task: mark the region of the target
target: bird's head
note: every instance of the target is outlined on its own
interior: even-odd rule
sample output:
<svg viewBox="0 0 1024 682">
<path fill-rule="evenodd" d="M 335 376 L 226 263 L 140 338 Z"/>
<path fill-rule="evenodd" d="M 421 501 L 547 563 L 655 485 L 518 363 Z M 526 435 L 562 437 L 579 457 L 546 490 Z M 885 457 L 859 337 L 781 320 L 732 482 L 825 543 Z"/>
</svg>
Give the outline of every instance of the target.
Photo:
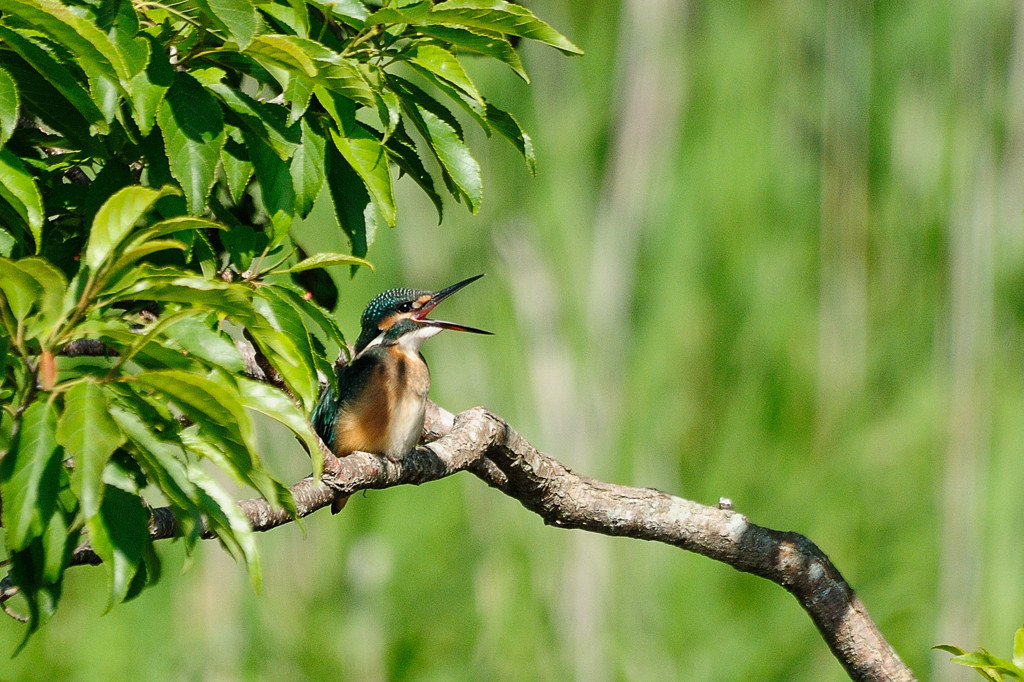
<svg viewBox="0 0 1024 682">
<path fill-rule="evenodd" d="M 374 297 L 368 304 L 361 317 L 361 333 L 354 352 L 359 353 L 372 344 L 409 343 L 414 350 L 424 340 L 446 329 L 484 334 L 492 334 L 480 329 L 427 317 L 437 304 L 455 292 L 483 276 L 482 274 L 464 280 L 436 292 L 405 288 L 390 289 Z"/>
</svg>

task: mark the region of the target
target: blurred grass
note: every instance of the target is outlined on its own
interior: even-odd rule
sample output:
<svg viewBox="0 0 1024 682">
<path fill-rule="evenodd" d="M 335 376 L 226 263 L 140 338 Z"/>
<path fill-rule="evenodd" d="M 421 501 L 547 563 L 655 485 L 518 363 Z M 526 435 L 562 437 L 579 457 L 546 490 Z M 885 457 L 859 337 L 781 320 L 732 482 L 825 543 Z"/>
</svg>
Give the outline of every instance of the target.
<svg viewBox="0 0 1024 682">
<path fill-rule="evenodd" d="M 617 170 L 633 94 L 622 79 L 643 45 L 620 42 L 641 24 L 620 3 L 547 3 L 536 11 L 588 51 L 580 60 L 525 45 L 531 87 L 507 73 L 475 64 L 474 77 L 532 133 L 540 162 L 534 179 L 504 142 L 473 139 L 485 174 L 485 203 L 477 217 L 451 205 L 440 227 L 427 201 L 400 181 L 400 228 L 379 235 L 370 255 L 378 271 L 341 279 L 340 321 L 351 336 L 364 301 L 390 285 L 438 287 L 484 270 L 489 276 L 446 303 L 444 317 L 496 331 L 494 339 L 445 334 L 424 347 L 434 375 L 433 398 L 453 411 L 480 403 L 503 415 L 536 445 L 580 471 L 713 503 L 725 495 L 757 524 L 800 531 L 818 543 L 855 587 L 886 635 L 922 679 L 970 679 L 928 648 L 950 635 L 959 646 L 1004 651 L 1024 616 L 1024 556 L 1020 505 L 1024 330 L 1024 240 L 1022 236 L 1021 13 L 1016 4 L 987 0 L 956 8 L 919 1 L 847 6 L 862 15 L 869 48 L 865 118 L 868 149 L 855 149 L 867 182 L 863 241 L 843 252 L 862 273 L 863 310 L 846 331 L 865 340 L 861 352 L 840 342 L 823 356 L 822 321 L 838 314 L 821 286 L 844 267 L 824 240 L 843 237 L 842 224 L 821 227 L 828 7 L 817 3 L 687 3 L 656 36 L 654 88 L 676 88 L 680 111 L 654 144 L 658 166 Z M 179 546 L 165 544 L 166 578 L 158 587 L 103 617 L 103 568 L 71 570 L 59 616 L 0 670 L 2 679 L 496 679 L 837 680 L 845 677 L 796 601 L 776 586 L 671 548 L 555 530 L 466 474 L 434 484 L 357 496 L 340 516 L 319 515 L 261 537 L 266 586 L 254 596 L 242 570 L 208 542 L 182 576 Z M 965 304 L 983 310 L 967 396 L 953 393 L 952 298 L 967 295 Z M 961 490 L 947 476 L 952 413 L 966 401 L 974 412 L 974 488 Z M 607 272 L 594 272 L 596 230 L 610 214 L 632 217 L 606 234 L 636 246 Z M 945 516 L 949 490 L 977 512 L 964 544 L 950 546 Z M 277 432 L 264 434 L 284 473 L 302 476 L 305 457 Z M 624 272 L 622 309 L 603 308 L 594 283 Z M 956 569 L 967 553 L 966 593 L 943 592 L 940 578 Z M 966 224 L 981 261 L 960 261 L 951 245 Z M 304 242 L 326 250 L 344 243 L 319 231 L 313 215 Z M 862 379 L 840 384 L 829 379 L 848 362 L 863 366 Z M 0 629 L 0 650 L 13 651 L 21 632 L 12 623 Z M 957 267 L 967 267 L 981 286 L 955 291 Z M 956 609 L 972 621 L 964 631 L 941 629 Z M 664 4 L 636 2 L 634 13 L 667 11 Z M 992 218 L 972 223 L 972 201 Z"/>
</svg>

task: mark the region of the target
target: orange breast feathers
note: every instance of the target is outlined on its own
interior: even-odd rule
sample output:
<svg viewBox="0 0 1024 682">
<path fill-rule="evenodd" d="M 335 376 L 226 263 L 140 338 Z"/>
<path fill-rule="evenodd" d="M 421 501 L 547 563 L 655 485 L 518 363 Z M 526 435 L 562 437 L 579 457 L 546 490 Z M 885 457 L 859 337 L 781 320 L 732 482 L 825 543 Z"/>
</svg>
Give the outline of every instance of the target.
<svg viewBox="0 0 1024 682">
<path fill-rule="evenodd" d="M 390 351 L 388 361 L 376 362 L 365 378 L 366 382 L 359 392 L 341 408 L 335 426 L 334 451 L 340 456 L 359 450 L 384 455 L 396 460 L 416 446 L 422 429 L 426 397 L 429 389 L 429 372 L 421 357 L 411 358 L 406 353 Z"/>
</svg>

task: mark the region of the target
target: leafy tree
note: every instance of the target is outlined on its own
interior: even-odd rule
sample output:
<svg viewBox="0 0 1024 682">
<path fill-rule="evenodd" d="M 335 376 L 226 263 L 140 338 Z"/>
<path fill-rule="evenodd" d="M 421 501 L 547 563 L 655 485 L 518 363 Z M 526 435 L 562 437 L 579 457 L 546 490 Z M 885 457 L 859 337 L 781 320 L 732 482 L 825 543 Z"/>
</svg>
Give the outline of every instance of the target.
<svg viewBox="0 0 1024 682">
<path fill-rule="evenodd" d="M 319 472 L 321 451 L 306 419 L 319 393 L 318 373 L 333 378 L 326 346 L 346 347 L 334 320 L 295 279 L 332 265 L 363 266 L 377 228 L 396 225 L 395 177 L 408 174 L 442 214 L 444 193 L 476 212 L 483 197 L 479 169 L 466 143 L 461 118 L 510 140 L 533 169 L 531 140 L 512 116 L 489 103 L 465 71 L 466 58 L 496 59 L 527 80 L 513 40 L 533 39 L 574 55 L 579 48 L 523 7 L 493 0 L 367 3 L 360 0 L 135 0 L 0 0 L 0 405 L 0 500 L 10 582 L 27 600 L 29 635 L 54 614 L 71 551 L 86 540 L 109 570 L 110 606 L 131 598 L 161 575 L 149 530 L 151 491 L 157 491 L 172 510 L 187 549 L 208 529 L 261 582 L 257 547 L 245 516 L 201 466 L 210 463 L 273 503 L 293 510 L 288 489 L 265 469 L 256 448 L 251 410 L 289 427 L 312 454 L 314 472 Z M 307 216 L 322 192 L 332 200 L 337 225 L 351 243 L 351 254 L 306 254 L 290 239 L 293 219 Z M 247 377 L 238 342 L 243 337 L 259 351 L 282 388 Z M 330 285 L 315 297 L 333 308 Z"/>
</svg>

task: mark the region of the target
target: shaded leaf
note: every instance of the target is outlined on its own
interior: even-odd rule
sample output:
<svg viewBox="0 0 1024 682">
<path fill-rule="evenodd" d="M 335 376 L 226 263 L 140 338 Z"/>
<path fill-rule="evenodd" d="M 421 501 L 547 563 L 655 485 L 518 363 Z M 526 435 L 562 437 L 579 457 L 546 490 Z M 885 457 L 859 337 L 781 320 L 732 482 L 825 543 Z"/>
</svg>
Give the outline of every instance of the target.
<svg viewBox="0 0 1024 682">
<path fill-rule="evenodd" d="M 87 520 L 99 511 L 103 490 L 103 471 L 108 459 L 116 449 L 124 443 L 125 438 L 109 415 L 106 398 L 100 386 L 89 382 L 74 385 L 65 395 L 64 408 L 57 426 L 56 439 L 63 447 L 67 455 L 75 458 L 75 466 L 71 479 L 71 485 L 82 506 L 82 513 Z"/>
<path fill-rule="evenodd" d="M 146 552 L 152 546 L 148 527 L 150 514 L 143 501 L 137 494 L 113 485 L 104 485 L 102 496 L 102 504 L 98 512 L 87 519 L 86 524 L 92 545 L 103 561 L 110 578 L 110 591 L 107 610 L 128 598 Z"/>
<path fill-rule="evenodd" d="M 0 462 L 0 496 L 3 500 L 2 519 L 6 535 L 6 545 L 11 552 L 25 549 L 33 539 L 44 532 L 44 523 L 48 521 L 55 508 L 60 476 L 60 450 L 54 436 L 56 425 L 56 411 L 51 403 L 45 400 L 37 400 L 22 413 L 21 426 L 15 446 Z"/>
<path fill-rule="evenodd" d="M 206 200 L 213 186 L 217 164 L 226 137 L 221 109 L 214 98 L 191 76 L 182 72 L 178 72 L 160 107 L 157 115 L 171 172 L 183 189 L 190 214 L 202 214 L 205 210 Z"/>
<path fill-rule="evenodd" d="M 313 130 L 305 119 L 301 121 L 302 143 L 296 150 L 289 164 L 289 169 L 295 194 L 295 211 L 303 218 L 308 216 L 323 185 L 326 176 L 325 163 L 325 140 L 319 132 Z"/>
</svg>

